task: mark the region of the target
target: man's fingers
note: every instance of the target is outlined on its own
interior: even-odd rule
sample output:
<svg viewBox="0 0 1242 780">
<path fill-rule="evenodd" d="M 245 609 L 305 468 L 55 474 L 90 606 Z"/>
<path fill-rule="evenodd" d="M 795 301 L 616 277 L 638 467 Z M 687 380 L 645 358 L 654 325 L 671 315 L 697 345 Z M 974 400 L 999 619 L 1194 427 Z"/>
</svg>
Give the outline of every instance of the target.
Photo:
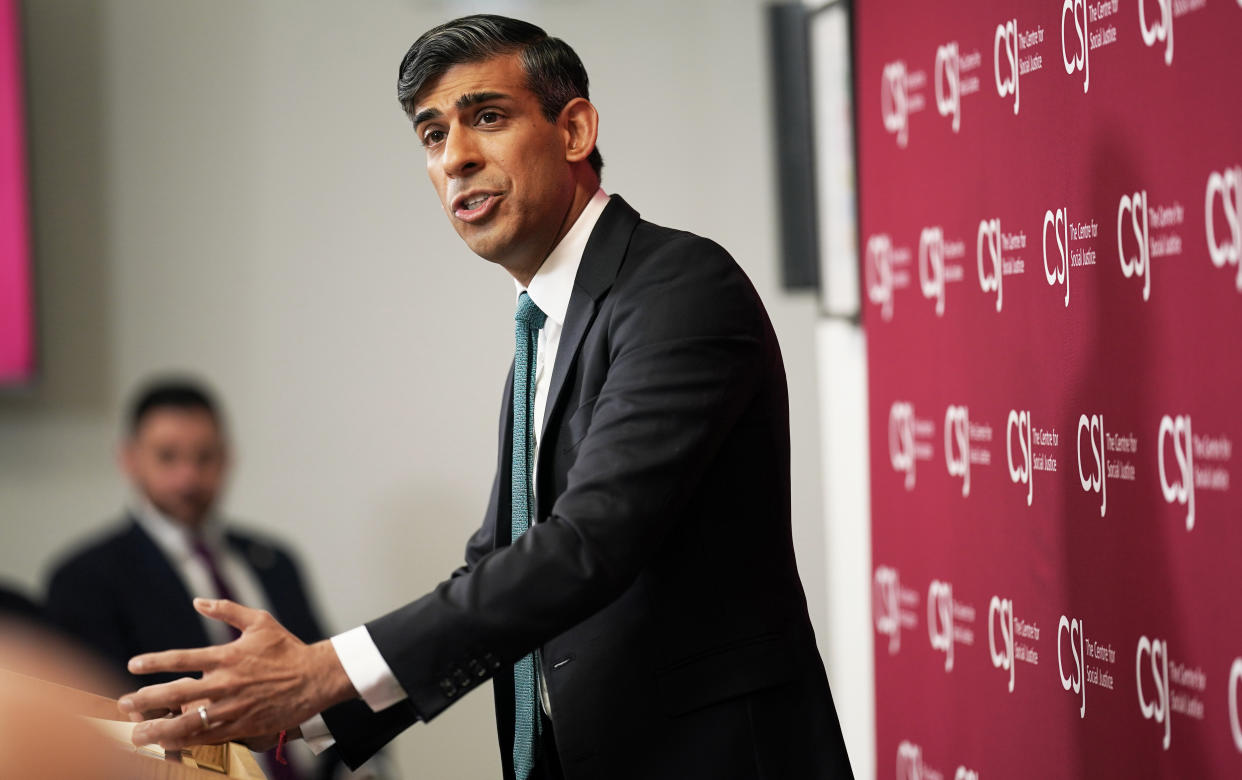
<svg viewBox="0 0 1242 780">
<path fill-rule="evenodd" d="M 227 724 L 217 722 L 207 707 L 210 727 L 204 726 L 203 720 L 196 708 L 176 717 L 145 721 L 136 726 L 132 735 L 132 741 L 135 745 L 158 744 L 168 750 L 173 750 L 196 745 L 222 743 L 230 740 L 225 731 Z"/>
<path fill-rule="evenodd" d="M 205 679 L 183 678 L 171 682 L 145 687 L 136 692 L 124 695 L 118 702 L 119 709 L 126 714 L 161 710 L 168 711 L 181 711 L 181 704 L 192 701 L 208 699 L 216 692 Z"/>
<path fill-rule="evenodd" d="M 268 616 L 265 611 L 249 608 L 227 599 L 215 599 L 195 598 L 193 602 L 195 609 L 205 616 L 227 623 L 241 632 Z"/>
<path fill-rule="evenodd" d="M 159 672 L 183 672 L 208 671 L 217 665 L 221 652 L 220 647 L 205 647 L 196 649 L 163 651 L 135 656 L 128 663 L 128 670 L 134 674 L 147 674 Z"/>
</svg>

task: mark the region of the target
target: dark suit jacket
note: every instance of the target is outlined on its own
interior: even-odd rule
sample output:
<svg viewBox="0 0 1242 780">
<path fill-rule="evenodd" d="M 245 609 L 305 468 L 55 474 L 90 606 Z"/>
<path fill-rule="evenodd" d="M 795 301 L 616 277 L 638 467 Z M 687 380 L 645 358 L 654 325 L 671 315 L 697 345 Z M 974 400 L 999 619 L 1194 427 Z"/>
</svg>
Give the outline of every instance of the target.
<svg viewBox="0 0 1242 780">
<path fill-rule="evenodd" d="M 649 224 L 615 195 L 591 234 L 575 282 L 551 380 L 537 469 L 537 524 L 510 546 L 511 373 L 502 406 L 497 475 L 482 526 L 467 545 L 465 566 L 426 596 L 368 624 L 369 632 L 409 698 L 377 715 L 355 700 L 324 714 L 347 764 L 359 762 L 417 719 L 429 720 L 485 679 L 493 678 L 504 777 L 512 779 L 513 698 L 511 664 L 539 647 L 561 764 L 569 780 L 727 778 L 823 778 L 852 776 L 795 564 L 790 521 L 788 401 L 780 349 L 762 303 L 744 273 L 721 247 L 703 238 Z"/>
<path fill-rule="evenodd" d="M 121 528 L 84 546 L 53 569 L 48 590 L 46 610 L 48 620 L 77 641 L 99 654 L 118 672 L 123 672 L 130 657 L 141 653 L 210 645 L 200 617 L 191 604 L 191 597 L 181 579 L 155 542 L 133 519 L 128 517 Z M 297 566 L 289 554 L 269 541 L 228 531 L 226 541 L 251 566 L 278 620 L 303 641 L 314 642 L 324 637 L 311 606 Z M 159 674 L 129 678 L 125 684 L 140 686 L 176 679 L 181 674 Z"/>
<path fill-rule="evenodd" d="M 54 568 L 48 588 L 46 616 L 50 623 L 103 658 L 118 674 L 122 687 L 101 693 L 114 696 L 144 685 L 170 681 L 184 675 L 174 673 L 132 676 L 125 672 L 128 658 L 141 653 L 206 646 L 211 643 L 182 580 L 154 541 L 132 518 L 127 518 L 122 527 L 98 540 L 89 543 Z M 249 564 L 265 594 L 275 617 L 302 641 L 310 643 L 325 638 L 292 555 L 271 541 L 230 531 L 225 540 Z M 321 756 L 314 771 L 317 777 L 332 777 L 340 760 L 333 750 Z"/>
</svg>

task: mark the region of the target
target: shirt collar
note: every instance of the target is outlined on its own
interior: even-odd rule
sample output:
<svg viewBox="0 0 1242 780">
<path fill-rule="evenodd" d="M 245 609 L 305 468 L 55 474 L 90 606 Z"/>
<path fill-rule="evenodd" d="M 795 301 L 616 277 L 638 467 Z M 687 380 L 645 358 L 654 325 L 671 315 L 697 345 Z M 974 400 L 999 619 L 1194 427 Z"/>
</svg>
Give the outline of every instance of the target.
<svg viewBox="0 0 1242 780">
<path fill-rule="evenodd" d="M 144 496 L 137 496 L 132 500 L 131 512 L 136 521 L 166 555 L 176 560 L 186 560 L 194 555 L 192 544 L 193 534 L 184 526 L 162 513 Z M 213 513 L 204 522 L 199 536 L 214 550 L 222 549 L 224 539 L 223 528 Z"/>
<path fill-rule="evenodd" d="M 557 244 L 526 287 L 515 281 L 516 295 L 527 292 L 532 300 L 547 317 L 559 326 L 563 326 L 577 272 L 589 238 L 610 197 L 601 188 L 597 190 L 564 237 Z"/>
</svg>

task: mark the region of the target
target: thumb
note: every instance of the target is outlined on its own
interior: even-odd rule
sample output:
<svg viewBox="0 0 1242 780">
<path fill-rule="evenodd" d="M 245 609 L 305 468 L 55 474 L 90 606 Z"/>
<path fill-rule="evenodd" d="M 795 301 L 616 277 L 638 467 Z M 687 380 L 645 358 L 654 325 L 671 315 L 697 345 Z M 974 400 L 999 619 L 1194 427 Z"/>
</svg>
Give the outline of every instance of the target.
<svg viewBox="0 0 1242 780">
<path fill-rule="evenodd" d="M 261 610 L 252 609 L 227 599 L 217 599 L 195 598 L 193 604 L 196 610 L 206 617 L 224 622 L 241 631 L 257 622 L 263 614 Z"/>
</svg>

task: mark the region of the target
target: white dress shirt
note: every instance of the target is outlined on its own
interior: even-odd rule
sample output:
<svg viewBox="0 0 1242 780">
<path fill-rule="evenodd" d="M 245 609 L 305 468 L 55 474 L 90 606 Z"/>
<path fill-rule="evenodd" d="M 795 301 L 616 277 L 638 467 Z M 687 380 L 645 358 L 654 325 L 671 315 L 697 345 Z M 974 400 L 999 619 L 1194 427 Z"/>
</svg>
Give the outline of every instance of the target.
<svg viewBox="0 0 1242 780">
<path fill-rule="evenodd" d="M 610 198 L 603 190 L 598 189 L 570 229 L 552 251 L 525 288 L 515 281 L 515 299 L 524 291 L 548 317 L 538 336 L 535 373 L 536 383 L 534 414 L 535 460 L 537 464 L 544 416 L 555 361 L 575 279 L 588 239 Z M 331 638 L 333 647 L 353 686 L 372 710 L 378 712 L 406 699 L 407 695 L 380 653 L 364 625 Z M 335 743 L 322 717 L 317 714 L 301 726 L 303 737 L 317 754 Z M 540 685 L 545 711 L 549 709 L 545 686 Z"/>
</svg>

